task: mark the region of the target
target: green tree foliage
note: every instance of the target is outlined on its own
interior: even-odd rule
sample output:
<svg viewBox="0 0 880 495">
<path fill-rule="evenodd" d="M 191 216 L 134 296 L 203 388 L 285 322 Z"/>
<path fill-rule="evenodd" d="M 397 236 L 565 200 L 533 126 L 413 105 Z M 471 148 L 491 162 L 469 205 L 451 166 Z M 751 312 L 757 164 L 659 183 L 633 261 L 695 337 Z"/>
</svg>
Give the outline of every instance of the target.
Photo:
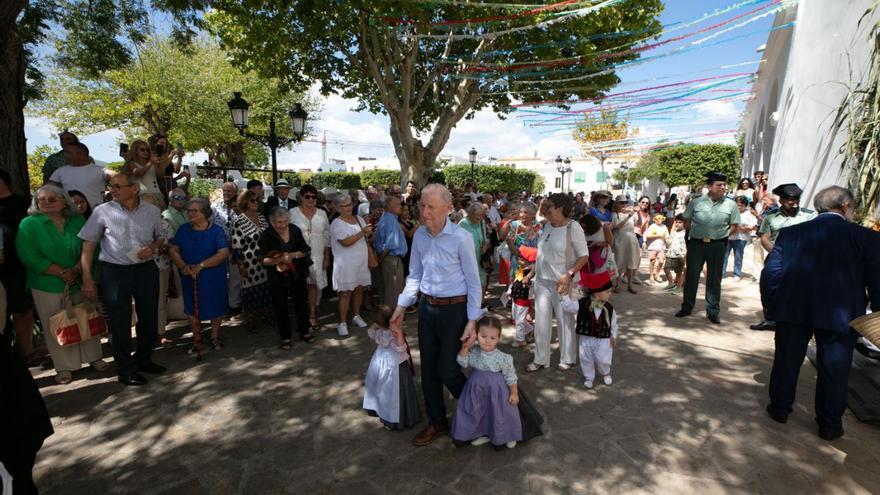
<svg viewBox="0 0 880 495">
<path fill-rule="evenodd" d="M 400 170 L 383 170 L 378 169 L 374 170 L 365 170 L 360 173 L 361 183 L 364 187 L 375 184 L 387 187 L 393 185 L 400 185 L 401 179 L 401 174 Z"/>
<path fill-rule="evenodd" d="M 532 171 L 503 166 L 475 166 L 473 177 L 478 190 L 482 192 L 511 192 L 520 191 L 541 192 L 543 188 L 543 180 L 540 184 L 540 189 L 536 189 L 538 175 Z M 471 179 L 471 165 L 457 165 L 443 168 L 445 184 L 460 189 Z"/>
<path fill-rule="evenodd" d="M 267 152 L 261 145 L 248 143 L 243 146 L 244 140 L 233 126 L 226 103 L 234 91 L 242 91 L 251 103 L 249 131 L 261 134 L 268 133 L 269 114 L 275 113 L 280 134 L 290 133 L 287 111 L 296 102 L 305 102 L 302 93 L 281 90 L 277 80 L 261 79 L 254 74 L 246 74 L 231 65 L 217 44 L 207 39 L 199 39 L 184 50 L 168 39 L 151 37 L 144 41 L 136 57 L 123 67 L 82 75 L 81 71 L 57 69 L 46 81 L 44 99 L 35 103 L 30 112 L 48 118 L 56 128 L 68 128 L 80 134 L 90 134 L 117 127 L 130 139 L 156 133 L 166 134 L 172 143 L 178 143 L 188 150 L 207 150 L 213 163 L 231 168 L 244 165 L 263 166 L 268 163 Z M 314 117 L 315 105 L 306 102 Z"/>
<path fill-rule="evenodd" d="M 313 174 L 310 178 L 310 183 L 319 189 L 327 187 L 332 187 L 341 190 L 346 190 L 354 188 L 361 188 L 361 177 L 357 173 L 345 172 L 321 172 Z"/>
<path fill-rule="evenodd" d="M 35 192 L 42 184 L 42 168 L 47 158 L 59 150 L 48 145 L 40 145 L 31 153 L 27 155 L 27 160 L 29 183 L 29 189 L 31 193 Z"/>
<path fill-rule="evenodd" d="M 735 182 L 739 176 L 739 166 L 737 158 L 737 149 L 736 145 L 712 144 L 681 144 L 659 150 L 653 153 L 658 158 L 659 176 L 664 183 L 671 186 L 697 185 L 706 182 L 705 174 L 712 171 L 722 172 Z"/>
<path fill-rule="evenodd" d="M 603 112 L 598 115 L 588 113 L 572 133 L 574 139 L 581 145 L 585 152 L 599 160 L 600 164 L 600 170 L 604 173 L 604 163 L 609 157 L 629 154 L 632 149 L 631 142 L 623 141 L 637 134 L 637 129 L 631 129 L 628 122 L 619 119 L 616 112 Z M 610 141 L 620 141 L 617 143 L 607 143 Z"/>
<path fill-rule="evenodd" d="M 288 87 L 302 88 L 317 82 L 323 94 L 335 93 L 360 101 L 360 109 L 388 114 L 391 135 L 404 177 L 422 184 L 428 179 L 455 123 L 481 109 L 490 109 L 503 117 L 515 100 L 557 101 L 597 97 L 620 81 L 614 72 L 598 70 L 611 63 L 638 58 L 638 53 L 620 52 L 618 48 L 658 33 L 661 27 L 657 18 L 663 7 L 661 0 L 643 0 L 600 9 L 588 15 L 576 16 L 548 27 L 523 29 L 496 36 L 461 39 L 450 37 L 426 38 L 422 35 L 449 32 L 479 34 L 527 26 L 546 19 L 549 12 L 511 18 L 504 22 L 474 25 L 432 26 L 430 22 L 496 16 L 499 11 L 468 2 L 437 4 L 383 0 L 263 2 L 256 11 L 253 2 L 242 0 L 215 0 L 206 18 L 207 27 L 219 37 L 237 64 L 268 77 L 279 77 Z M 573 65 L 598 71 L 585 82 L 571 83 L 561 76 Z M 547 71 L 525 77 L 500 77 L 518 72 L 535 73 L 534 61 L 557 60 Z M 401 23 L 388 24 L 388 18 L 405 20 Z M 618 32 L 620 36 L 590 36 Z M 601 58 L 596 55 L 601 50 L 609 50 Z"/>
</svg>

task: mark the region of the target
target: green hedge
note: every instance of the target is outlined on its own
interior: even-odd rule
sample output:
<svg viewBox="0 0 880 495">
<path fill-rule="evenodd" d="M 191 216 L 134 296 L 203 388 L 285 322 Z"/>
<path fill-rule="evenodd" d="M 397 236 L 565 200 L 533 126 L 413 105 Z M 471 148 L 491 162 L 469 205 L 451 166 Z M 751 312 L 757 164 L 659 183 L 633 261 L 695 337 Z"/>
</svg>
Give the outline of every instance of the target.
<svg viewBox="0 0 880 495">
<path fill-rule="evenodd" d="M 193 179 L 189 185 L 188 190 L 190 197 L 195 198 L 199 197 L 210 198 L 213 192 L 218 189 L 217 181 L 208 179 Z"/>
<path fill-rule="evenodd" d="M 482 192 L 499 192 L 529 191 L 533 193 L 541 193 L 544 185 L 540 176 L 533 171 L 518 169 L 508 166 L 475 166 L 473 176 L 478 190 Z M 443 168 L 443 172 L 445 179 L 445 183 L 459 189 L 463 188 L 465 184 L 471 177 L 471 165 L 457 165 Z"/>
<path fill-rule="evenodd" d="M 360 174 L 348 172 L 322 172 L 311 175 L 309 183 L 319 189 L 327 187 L 332 187 L 341 190 L 345 190 L 355 188 L 361 189 L 361 179 Z"/>
<path fill-rule="evenodd" d="M 365 170 L 360 173 L 360 182 L 363 187 L 366 187 L 377 184 L 386 187 L 386 188 L 393 185 L 400 185 L 401 179 L 401 174 L 400 170 L 389 170 L 377 169 L 375 170 Z"/>
<path fill-rule="evenodd" d="M 734 183 L 738 182 L 740 166 L 738 162 L 737 148 L 733 145 L 713 144 L 681 144 L 653 152 L 657 155 L 659 176 L 664 183 L 670 186 L 696 185 L 705 183 L 705 173 L 713 171 L 722 172 L 728 176 L 729 182 Z"/>
</svg>

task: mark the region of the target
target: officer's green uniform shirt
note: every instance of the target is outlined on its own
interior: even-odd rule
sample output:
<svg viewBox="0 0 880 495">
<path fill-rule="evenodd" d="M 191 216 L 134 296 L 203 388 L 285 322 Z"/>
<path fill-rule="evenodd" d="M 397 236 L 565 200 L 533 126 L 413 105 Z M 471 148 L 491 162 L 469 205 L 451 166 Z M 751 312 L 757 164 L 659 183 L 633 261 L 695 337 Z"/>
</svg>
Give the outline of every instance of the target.
<svg viewBox="0 0 880 495">
<path fill-rule="evenodd" d="M 758 232 L 759 236 L 770 232 L 770 240 L 774 245 L 781 229 L 811 220 L 816 217 L 816 213 L 810 209 L 799 208 L 797 212 L 794 216 L 788 216 L 782 213 L 781 209 L 765 217 Z"/>
<path fill-rule="evenodd" d="M 690 235 L 691 239 L 714 240 L 728 237 L 730 225 L 740 224 L 740 215 L 738 207 L 734 201 L 726 197 L 722 197 L 717 201 L 713 201 L 706 193 L 692 199 L 683 213 L 684 220 L 691 220 Z"/>
</svg>

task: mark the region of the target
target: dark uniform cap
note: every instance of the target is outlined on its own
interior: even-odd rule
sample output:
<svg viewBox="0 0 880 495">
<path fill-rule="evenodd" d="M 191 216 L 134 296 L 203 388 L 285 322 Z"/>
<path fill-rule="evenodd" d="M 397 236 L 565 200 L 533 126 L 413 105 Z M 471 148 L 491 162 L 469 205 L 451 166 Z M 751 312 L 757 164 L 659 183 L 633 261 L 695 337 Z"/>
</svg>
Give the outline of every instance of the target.
<svg viewBox="0 0 880 495">
<path fill-rule="evenodd" d="M 792 199 L 799 198 L 803 192 L 801 188 L 797 185 L 793 183 L 787 184 L 782 184 L 773 189 L 772 193 L 784 199 Z"/>
<path fill-rule="evenodd" d="M 708 172 L 705 175 L 707 179 L 707 183 L 711 183 L 720 181 L 723 182 L 727 182 L 728 178 L 727 175 L 716 171 Z"/>
</svg>

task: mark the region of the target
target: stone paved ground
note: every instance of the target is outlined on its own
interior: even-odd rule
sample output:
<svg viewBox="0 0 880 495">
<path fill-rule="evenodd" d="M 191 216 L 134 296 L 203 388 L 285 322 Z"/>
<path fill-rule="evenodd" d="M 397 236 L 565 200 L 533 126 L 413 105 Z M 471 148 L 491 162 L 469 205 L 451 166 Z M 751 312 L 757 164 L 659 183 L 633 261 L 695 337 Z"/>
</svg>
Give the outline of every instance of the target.
<svg viewBox="0 0 880 495">
<path fill-rule="evenodd" d="M 56 429 L 39 455 L 34 475 L 44 494 L 240 494 L 555 493 L 867 493 L 880 491 L 880 428 L 860 423 L 848 412 L 845 418 L 846 437 L 829 444 L 816 437 L 812 411 L 815 370 L 804 364 L 796 408 L 787 425 L 772 423 L 763 412 L 772 353 L 772 334 L 747 330 L 758 312 L 757 284 L 724 282 L 724 326 L 713 326 L 700 316 L 701 301 L 694 316 L 681 320 L 672 317 L 679 300 L 655 288 L 643 289 L 641 295 L 617 294 L 613 300 L 621 314 L 621 339 L 614 358 L 614 384 L 586 391 L 577 371 L 544 370 L 536 374 L 520 373 L 521 383 L 546 418 L 545 435 L 512 450 L 494 451 L 486 446 L 455 449 L 447 437 L 420 449 L 409 444 L 416 431 L 388 432 L 360 410 L 363 377 L 373 349 L 364 331 L 354 330 L 348 339 L 337 338 L 330 318 L 316 345 L 296 344 L 291 353 L 277 349 L 277 335 L 268 327 L 253 335 L 241 328 L 223 328 L 226 350 L 207 353 L 201 364 L 185 354 L 185 338 L 177 349 L 157 351 L 155 359 L 170 370 L 143 388 L 124 388 L 111 376 L 83 369 L 71 386 L 56 386 L 49 371 L 37 376 Z M 529 350 L 508 348 L 513 328 L 507 327 L 504 349 L 512 353 L 520 370 L 531 360 Z M 408 334 L 414 335 L 414 321 L 408 321 Z"/>
</svg>

